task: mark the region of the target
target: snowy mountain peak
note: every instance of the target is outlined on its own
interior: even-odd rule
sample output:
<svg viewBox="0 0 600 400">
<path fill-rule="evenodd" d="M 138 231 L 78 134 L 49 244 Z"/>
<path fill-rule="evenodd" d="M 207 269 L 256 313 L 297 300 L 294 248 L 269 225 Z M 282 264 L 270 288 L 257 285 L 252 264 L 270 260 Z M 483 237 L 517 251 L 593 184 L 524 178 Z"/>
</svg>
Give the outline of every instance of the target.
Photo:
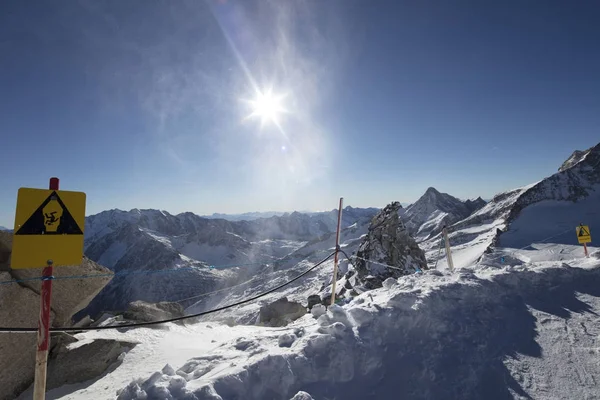
<svg viewBox="0 0 600 400">
<path fill-rule="evenodd" d="M 593 148 L 585 151 L 575 150 L 569 158 L 562 164 L 558 170 L 560 172 L 564 171 L 574 166 L 583 160 L 584 160 L 587 155 Z"/>
<path fill-rule="evenodd" d="M 477 205 L 471 204 L 467 205 L 459 199 L 448 194 L 439 192 L 436 188 L 430 187 L 415 203 L 409 206 L 403 216 L 408 231 L 419 241 L 424 240 L 430 236 L 436 234 L 442 229 L 444 225 L 450 225 L 470 215 Z"/>
<path fill-rule="evenodd" d="M 488 203 L 480 197 L 474 200 L 467 200 L 463 202 L 459 199 L 446 193 L 442 193 L 433 187 L 429 187 L 423 195 L 413 204 L 407 207 L 405 212 L 400 214 L 410 234 L 414 236 L 417 241 L 421 242 L 436 235 L 442 230 L 445 225 L 449 226 L 468 217 L 485 206 Z"/>
<path fill-rule="evenodd" d="M 433 187 L 430 187 L 426 190 L 425 195 L 439 195 L 441 194 L 438 190 Z"/>
</svg>

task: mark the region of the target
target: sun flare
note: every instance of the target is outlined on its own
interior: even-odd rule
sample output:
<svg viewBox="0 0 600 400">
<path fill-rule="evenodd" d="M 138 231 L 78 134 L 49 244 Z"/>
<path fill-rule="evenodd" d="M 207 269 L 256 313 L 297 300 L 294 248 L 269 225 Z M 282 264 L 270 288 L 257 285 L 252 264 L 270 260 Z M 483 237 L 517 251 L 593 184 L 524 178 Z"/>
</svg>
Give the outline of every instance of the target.
<svg viewBox="0 0 600 400">
<path fill-rule="evenodd" d="M 261 127 L 267 123 L 272 123 L 276 125 L 279 125 L 281 115 L 287 112 L 283 105 L 284 95 L 275 95 L 270 88 L 269 90 L 263 91 L 257 91 L 255 99 L 250 101 L 249 102 L 252 108 L 252 112 L 247 118 L 260 118 L 261 122 Z"/>
</svg>

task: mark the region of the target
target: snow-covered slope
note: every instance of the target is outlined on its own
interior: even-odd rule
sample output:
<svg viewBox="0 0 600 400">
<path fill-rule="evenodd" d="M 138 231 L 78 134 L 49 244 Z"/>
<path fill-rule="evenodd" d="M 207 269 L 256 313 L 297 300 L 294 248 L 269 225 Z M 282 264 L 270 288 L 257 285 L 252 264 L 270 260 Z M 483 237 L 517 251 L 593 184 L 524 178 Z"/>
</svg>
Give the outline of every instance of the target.
<svg viewBox="0 0 600 400">
<path fill-rule="evenodd" d="M 86 229 L 86 252 L 92 258 L 118 271 L 122 268 L 136 269 L 199 265 L 237 264 L 256 261 L 263 263 L 255 268 L 269 268 L 266 263 L 281 259 L 278 268 L 292 265 L 305 259 L 314 260 L 333 247 L 332 233 L 335 229 L 337 215 L 335 211 L 311 215 L 295 213 L 249 221 L 234 222 L 216 219 L 210 220 L 188 213 L 175 216 L 156 210 L 133 210 L 129 212 L 111 211 L 88 218 Z M 425 251 L 429 267 L 447 268 L 439 232 L 443 225 L 454 223 L 450 229 L 450 238 L 455 266 L 459 268 L 473 266 L 491 246 L 523 247 L 536 242 L 544 242 L 550 237 L 554 242 L 575 244 L 574 227 L 582 222 L 592 226 L 600 226 L 600 221 L 594 205 L 598 203 L 599 167 L 599 145 L 585 151 L 576 153 L 561 167 L 559 172 L 532 185 L 498 194 L 486 205 L 480 199 L 464 202 L 431 188 L 414 204 L 400 211 L 402 219 L 413 232 Z M 353 244 L 357 245 L 373 215 L 372 209 L 355 209 L 347 207 L 344 213 L 343 227 L 354 227 L 353 232 L 358 233 Z M 227 277 L 225 282 L 219 282 L 219 277 L 203 278 L 203 282 L 210 281 L 215 288 L 244 280 L 252 271 L 238 272 L 237 277 Z M 110 291 L 111 301 L 122 304 L 131 297 L 122 299 Z M 158 290 L 144 290 L 145 293 L 163 293 Z M 170 296 L 161 295 L 160 300 L 168 300 Z M 138 293 L 135 289 L 127 293 Z"/>
<path fill-rule="evenodd" d="M 464 268 L 474 266 L 483 254 L 495 243 L 498 233 L 506 227 L 506 220 L 512 207 L 518 199 L 520 195 L 526 191 L 528 187 L 524 187 L 499 194 L 483 207 L 465 219 L 449 227 L 449 236 L 455 268 Z M 448 268 L 443 246 L 441 233 L 419 244 L 425 250 L 430 269 L 435 267 L 442 269 Z"/>
<path fill-rule="evenodd" d="M 597 203 L 600 180 L 600 145 L 572 157 L 556 174 L 532 185 L 498 194 L 486 205 L 449 227 L 456 272 L 448 271 L 440 249 L 439 233 L 420 243 L 433 270 L 385 280 L 382 288 L 361 293 L 322 315 L 322 308 L 281 329 L 232 325 L 255 322 L 260 306 L 282 296 L 305 303 L 309 295 L 331 291 L 332 260 L 282 289 L 253 302 L 208 315 L 200 323 L 188 326 L 170 325 L 162 329 L 135 329 L 124 333 L 142 342 L 122 358 L 122 364 L 97 380 L 50 391 L 49 398 L 82 399 L 102 398 L 139 399 L 288 399 L 303 390 L 295 399 L 358 398 L 389 398 L 404 397 L 418 399 L 594 398 L 597 394 L 598 356 L 600 325 L 596 317 L 600 310 L 600 249 L 590 246 L 591 258 L 584 258 L 581 246 L 574 245 L 574 227 L 581 221 L 593 227 L 600 225 L 593 207 Z M 334 249 L 334 235 L 327 233 L 309 241 L 276 263 L 262 266 L 244 282 L 197 301 L 187 309 L 188 313 L 229 304 L 267 291 L 297 276 Z M 349 254 L 356 251 L 368 229 L 365 221 L 344 228 L 341 247 Z M 89 340 L 118 333 L 90 332 L 78 336 Z M 310 231 L 311 224 L 289 222 L 301 232 Z M 343 278 L 337 283 L 345 288 L 347 263 L 342 263 Z M 573 235 L 562 239 L 562 227 Z M 148 227 L 146 233 L 156 235 L 156 228 Z M 152 239 L 165 245 L 166 238 Z M 249 237 L 233 232 L 247 242 Z M 584 220 L 571 221 L 583 214 Z M 174 367 L 161 369 L 169 362 Z M 198 296 L 206 295 L 203 287 Z"/>
<path fill-rule="evenodd" d="M 121 357 L 121 362 L 97 380 L 62 387 L 48 392 L 47 399 L 84 399 L 114 398 L 119 394 L 119 399 L 290 399 L 301 391 L 305 392 L 303 399 L 354 398 L 396 398 L 400 396 L 413 399 L 593 398 L 597 393 L 596 378 L 600 373 L 596 350 L 600 345 L 600 324 L 596 317 L 600 310 L 600 259 L 586 259 L 577 254 L 575 246 L 556 245 L 509 254 L 514 264 L 450 274 L 435 270 L 391 280 L 382 288 L 359 295 L 346 305 L 333 307 L 323 316 L 309 314 L 285 327 L 231 326 L 216 320 L 184 326 L 169 324 L 162 329 L 139 328 L 127 331 L 106 331 L 77 334 L 78 339 L 117 338 L 140 342 L 137 346 Z M 304 297 L 332 272 L 329 263 L 297 286 L 284 289 L 278 295 Z M 221 321 L 227 320 L 227 314 L 221 314 Z M 234 316 L 241 310 L 233 309 Z"/>
<path fill-rule="evenodd" d="M 600 227 L 600 215 L 597 211 L 597 204 L 600 204 L 600 144 L 585 151 L 577 152 L 577 157 L 572 156 L 562 165 L 558 172 L 536 183 L 496 195 L 489 203 L 469 216 L 450 227 L 450 238 L 455 266 L 466 267 L 473 265 L 490 246 L 517 247 L 524 247 L 534 243 L 543 243 L 549 241 L 553 243 L 576 244 L 575 227 L 581 223 L 590 225 Z M 443 252 L 439 253 L 441 238 L 439 234 L 420 244 L 426 250 L 427 260 L 439 260 L 438 266 L 442 268 L 448 267 Z"/>
<path fill-rule="evenodd" d="M 331 212 L 308 215 L 297 213 L 251 221 L 230 221 L 219 219 L 206 219 L 191 213 L 172 215 L 165 211 L 135 209 L 128 212 L 117 210 L 106 211 L 86 218 L 85 252 L 88 257 L 124 275 L 116 277 L 79 316 L 88 312 L 92 314 L 105 310 L 119 311 L 125 309 L 128 303 L 134 300 L 143 300 L 152 302 L 190 297 L 199 292 L 206 292 L 245 278 L 249 273 L 270 263 L 290 255 L 310 242 L 329 236 L 336 230 L 337 212 Z M 347 207 L 344 211 L 343 227 L 363 225 L 369 221 L 376 210 Z M 156 279 L 156 275 L 142 272 L 148 271 L 196 268 L 192 271 L 162 274 L 160 279 Z M 221 272 L 210 268 L 212 266 L 244 266 Z"/>
<path fill-rule="evenodd" d="M 311 265 L 325 258 L 335 250 L 335 233 L 331 233 L 312 240 L 296 251 L 272 264 L 262 266 L 253 271 L 242 272 L 238 275 L 237 284 L 231 287 L 232 282 L 223 283 L 222 290 L 209 296 L 200 295 L 197 299 L 185 303 L 188 313 L 196 313 L 210 309 L 261 293 L 289 280 L 303 272 Z M 263 302 L 274 301 L 284 293 L 291 300 L 306 303 L 308 295 L 331 291 L 331 260 L 322 268 L 318 269 L 315 274 L 301 280 L 292 287 L 283 292 L 279 292 L 261 302 L 248 304 L 238 307 L 235 312 L 228 312 L 227 315 L 233 316 L 237 323 L 251 323 L 256 320 L 260 306 Z M 367 234 L 370 222 L 362 221 L 343 229 L 340 236 L 340 247 L 349 255 L 355 253 Z M 341 260 L 340 272 L 346 272 L 348 267 L 348 260 Z M 207 317 L 207 319 L 222 319 L 222 312 Z"/>
<path fill-rule="evenodd" d="M 600 144 L 585 151 L 575 152 L 561 167 L 557 173 L 535 184 L 522 194 L 511 209 L 507 219 L 510 224 L 509 230 L 501 235 L 499 244 L 503 246 L 518 247 L 525 246 L 540 237 L 540 235 L 553 236 L 553 243 L 576 244 L 575 226 L 581 223 L 600 228 L 600 213 L 597 208 L 600 203 Z"/>
<path fill-rule="evenodd" d="M 482 206 L 483 200 L 479 199 L 465 203 L 458 199 L 446 193 L 441 193 L 431 186 L 420 199 L 413 204 L 407 207 L 402 217 L 409 232 L 414 236 L 417 241 L 422 241 L 440 232 L 443 226 L 452 224 L 469 216 L 473 211 Z"/>
</svg>

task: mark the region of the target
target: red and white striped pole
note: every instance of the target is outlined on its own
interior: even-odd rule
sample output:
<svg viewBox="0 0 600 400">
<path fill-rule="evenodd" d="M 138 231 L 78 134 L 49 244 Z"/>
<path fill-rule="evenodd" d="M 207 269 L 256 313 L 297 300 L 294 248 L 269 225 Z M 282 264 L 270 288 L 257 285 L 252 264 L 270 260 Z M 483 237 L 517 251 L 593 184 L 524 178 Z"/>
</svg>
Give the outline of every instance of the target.
<svg viewBox="0 0 600 400">
<path fill-rule="evenodd" d="M 340 236 L 342 217 L 343 202 L 343 198 L 340 198 L 339 204 L 338 217 L 337 229 L 336 234 L 336 243 L 334 261 L 334 268 L 332 284 L 332 292 L 330 305 L 333 305 L 335 302 L 336 290 L 337 276 L 339 255 L 340 243 Z"/>
<path fill-rule="evenodd" d="M 53 269 L 53 261 L 49 259 L 46 266 L 43 271 L 42 276 L 41 290 L 40 297 L 41 301 L 40 306 L 40 314 L 38 324 L 37 345 L 33 400 L 45 400 L 47 369 L 47 362 L 50 340 L 49 333 L 52 289 Z M 59 179 L 55 177 L 50 178 L 49 187 L 50 190 L 59 190 Z"/>
</svg>

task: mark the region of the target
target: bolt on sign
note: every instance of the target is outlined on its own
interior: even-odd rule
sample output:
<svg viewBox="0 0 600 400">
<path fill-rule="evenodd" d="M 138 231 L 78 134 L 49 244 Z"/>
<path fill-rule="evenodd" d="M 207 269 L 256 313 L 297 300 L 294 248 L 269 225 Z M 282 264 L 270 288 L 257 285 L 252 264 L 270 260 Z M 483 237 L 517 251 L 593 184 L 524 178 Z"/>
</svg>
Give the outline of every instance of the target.
<svg viewBox="0 0 600 400">
<path fill-rule="evenodd" d="M 86 195 L 82 192 L 20 188 L 18 192 L 11 261 L 11 269 L 18 269 L 44 267 L 48 264 L 48 260 L 52 260 L 54 266 L 79 265 L 82 261 L 83 253 Z"/>
<path fill-rule="evenodd" d="M 577 227 L 576 226 L 576 231 L 579 244 L 591 243 L 591 235 L 590 231 L 589 226 L 581 225 Z"/>
</svg>

